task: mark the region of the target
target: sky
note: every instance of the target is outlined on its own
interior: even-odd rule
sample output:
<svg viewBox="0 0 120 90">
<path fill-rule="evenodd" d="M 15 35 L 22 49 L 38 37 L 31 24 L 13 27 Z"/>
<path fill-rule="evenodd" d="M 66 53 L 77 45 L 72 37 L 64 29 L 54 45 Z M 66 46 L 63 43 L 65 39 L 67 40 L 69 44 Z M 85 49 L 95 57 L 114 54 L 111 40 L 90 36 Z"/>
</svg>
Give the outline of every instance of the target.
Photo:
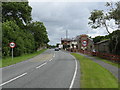
<svg viewBox="0 0 120 90">
<path fill-rule="evenodd" d="M 32 8 L 32 15 L 33 21 L 38 21 L 43 22 L 47 30 L 48 34 L 48 36 L 50 40 L 49 44 L 52 45 L 56 45 L 56 43 L 60 43 L 61 38 L 65 38 L 66 36 L 66 29 L 68 32 L 68 38 L 73 38 L 77 36 L 78 35 L 84 34 L 88 34 L 89 36 L 93 37 L 101 35 L 106 35 L 108 34 L 105 28 L 94 29 L 90 28 L 90 26 L 88 24 L 91 11 L 93 11 L 95 9 L 103 10 L 107 11 L 107 8 L 105 6 L 106 2 L 33 2 L 29 1 L 29 4 Z M 109 28 L 111 33 L 114 30 L 110 28 Z M 111 25 L 114 25 L 113 21 L 112 23 L 111 21 Z"/>
</svg>

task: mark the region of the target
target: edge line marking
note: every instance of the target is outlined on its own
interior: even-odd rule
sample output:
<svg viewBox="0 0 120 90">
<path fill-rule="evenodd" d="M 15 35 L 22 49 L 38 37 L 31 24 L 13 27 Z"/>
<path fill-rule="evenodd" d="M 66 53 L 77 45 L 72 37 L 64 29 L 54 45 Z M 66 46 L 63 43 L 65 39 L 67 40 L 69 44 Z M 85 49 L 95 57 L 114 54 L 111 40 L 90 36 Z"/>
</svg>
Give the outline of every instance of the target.
<svg viewBox="0 0 120 90">
<path fill-rule="evenodd" d="M 69 90 L 71 90 L 71 88 L 72 88 L 76 77 L 77 71 L 77 61 L 74 56 L 70 55 L 75 59 L 75 65 L 76 63 L 75 67 L 75 71 L 70 85 Z"/>
</svg>

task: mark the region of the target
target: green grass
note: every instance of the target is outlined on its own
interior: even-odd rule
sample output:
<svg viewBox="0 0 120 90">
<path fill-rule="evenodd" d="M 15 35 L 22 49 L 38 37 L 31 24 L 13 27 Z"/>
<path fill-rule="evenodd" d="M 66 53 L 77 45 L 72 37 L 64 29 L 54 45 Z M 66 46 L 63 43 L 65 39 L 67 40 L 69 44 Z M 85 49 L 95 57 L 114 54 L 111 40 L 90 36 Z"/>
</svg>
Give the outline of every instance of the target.
<svg viewBox="0 0 120 90">
<path fill-rule="evenodd" d="M 120 64 L 114 62 L 104 59 L 97 57 L 95 57 L 96 59 L 101 60 L 106 63 L 110 64 L 119 68 L 120 68 Z"/>
<path fill-rule="evenodd" d="M 9 65 L 15 64 L 29 59 L 32 58 L 44 52 L 45 50 L 47 50 L 47 49 L 42 49 L 43 50 L 37 51 L 37 52 L 31 54 L 22 55 L 22 56 L 14 57 L 13 61 L 11 57 L 8 57 L 8 58 L 4 58 L 2 60 L 0 60 L 0 67 L 10 66 Z M 1 62 L 2 61 L 2 62 Z"/>
<path fill-rule="evenodd" d="M 76 57 L 76 59 L 80 61 L 80 69 L 81 75 L 80 80 L 81 88 L 118 88 L 118 80 L 111 74 L 113 73 L 111 73 L 106 69 L 101 66 L 93 61 L 85 57 L 75 53 L 72 53 L 72 55 Z"/>
</svg>

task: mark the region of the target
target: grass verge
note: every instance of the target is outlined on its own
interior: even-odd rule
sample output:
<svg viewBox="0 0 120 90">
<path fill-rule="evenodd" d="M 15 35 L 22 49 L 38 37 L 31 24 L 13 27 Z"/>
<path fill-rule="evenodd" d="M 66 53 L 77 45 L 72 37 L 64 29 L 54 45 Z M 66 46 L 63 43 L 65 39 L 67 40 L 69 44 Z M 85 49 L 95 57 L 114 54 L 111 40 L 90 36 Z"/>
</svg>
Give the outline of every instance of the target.
<svg viewBox="0 0 120 90">
<path fill-rule="evenodd" d="M 43 49 L 41 50 L 31 54 L 21 55 L 23 56 L 14 57 L 13 61 L 11 57 L 10 57 L 2 59 L 2 61 L 0 63 L 0 67 L 4 67 L 7 66 L 21 62 L 27 60 L 36 56 L 42 53 L 48 49 Z"/>
<path fill-rule="evenodd" d="M 96 59 L 101 60 L 106 63 L 110 64 L 119 68 L 120 68 L 120 64 L 114 62 L 104 59 L 97 57 L 95 57 Z"/>
<path fill-rule="evenodd" d="M 76 59 L 80 61 L 80 67 L 81 75 L 80 80 L 81 88 L 118 88 L 118 81 L 109 71 L 98 64 L 87 58 L 78 54 L 74 53 L 71 54 L 76 57 Z"/>
</svg>

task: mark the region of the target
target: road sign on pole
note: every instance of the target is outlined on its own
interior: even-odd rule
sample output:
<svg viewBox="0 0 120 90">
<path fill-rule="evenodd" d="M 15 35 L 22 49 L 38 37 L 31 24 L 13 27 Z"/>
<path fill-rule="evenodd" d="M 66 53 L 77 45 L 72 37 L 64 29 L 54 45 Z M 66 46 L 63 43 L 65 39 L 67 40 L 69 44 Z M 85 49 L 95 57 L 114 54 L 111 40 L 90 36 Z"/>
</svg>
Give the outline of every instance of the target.
<svg viewBox="0 0 120 90">
<path fill-rule="evenodd" d="M 8 44 L 10 45 L 9 46 L 12 48 L 13 48 L 17 45 L 13 42 L 12 42 Z"/>
<path fill-rule="evenodd" d="M 10 43 L 9 44 L 9 45 L 12 49 L 12 61 L 13 59 L 13 48 L 17 45 L 13 42 L 12 42 Z"/>
<path fill-rule="evenodd" d="M 87 40 L 83 40 L 82 42 L 82 46 L 85 47 L 89 44 L 88 43 Z"/>
</svg>

